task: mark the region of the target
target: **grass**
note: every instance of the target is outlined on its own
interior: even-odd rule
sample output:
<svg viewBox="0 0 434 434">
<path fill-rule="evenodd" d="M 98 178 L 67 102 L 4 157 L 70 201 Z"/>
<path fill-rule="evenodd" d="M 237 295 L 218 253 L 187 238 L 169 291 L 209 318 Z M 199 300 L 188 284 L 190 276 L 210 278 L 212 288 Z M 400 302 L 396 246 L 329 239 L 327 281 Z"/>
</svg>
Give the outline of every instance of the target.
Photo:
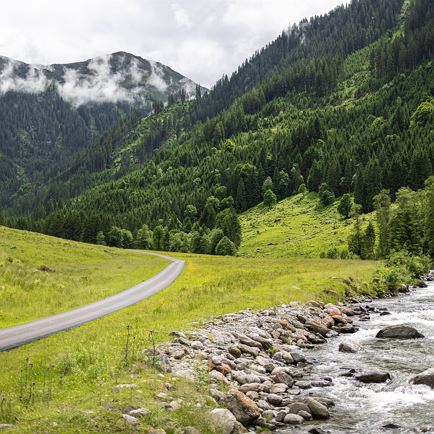
<svg viewBox="0 0 434 434">
<path fill-rule="evenodd" d="M 0 423 L 11 421 L 15 424 L 11 432 L 130 432 L 120 414 L 129 406 L 146 406 L 152 410 L 151 415 L 141 421 L 140 429 L 145 433 L 152 427 L 163 427 L 170 433 L 178 432 L 180 426 L 195 425 L 204 433 L 214 432 L 207 422 L 206 413 L 210 404 L 205 396 L 206 380 L 196 385 L 183 380 L 173 380 L 170 375 L 161 375 L 144 359 L 142 349 L 152 345 L 151 330 L 156 344 L 166 341 L 173 330 L 192 329 L 209 317 L 248 308 L 259 309 L 295 300 L 304 301 L 312 299 L 334 300 L 342 298 L 346 288 L 343 279 L 352 276 L 360 287 L 370 279 L 377 266 L 376 262 L 318 260 L 298 258 L 230 258 L 190 255 L 175 255 L 187 260 L 186 268 L 180 278 L 168 289 L 137 305 L 76 329 L 56 335 L 0 355 L 0 394 L 5 402 L 3 416 L 0 409 Z M 160 407 L 155 398 L 156 394 L 163 391 L 185 402 L 177 412 L 170 412 Z M 113 387 L 121 383 L 135 383 L 137 388 L 119 391 Z M 164 386 L 167 381 L 173 383 L 176 390 L 167 392 Z M 130 337 L 127 346 L 127 333 Z"/>
<path fill-rule="evenodd" d="M 32 233 L 0 227 L 0 327 L 6 327 L 75 308 L 101 299 L 128 288 L 156 274 L 168 264 L 167 260 L 134 252 L 68 241 Z"/>
<path fill-rule="evenodd" d="M 300 194 L 280 202 L 274 207 L 268 210 L 262 203 L 241 215 L 241 222 L 243 238 L 239 253 L 243 257 L 273 257 L 277 258 L 290 257 L 317 257 L 331 249 L 335 248 L 341 251 L 346 248 L 347 240 L 353 229 L 354 219 L 345 220 L 338 214 L 337 209 L 338 201 L 328 207 L 320 206 L 316 193 L 310 193 L 304 196 Z M 369 215 L 363 218 L 370 218 Z"/>
</svg>

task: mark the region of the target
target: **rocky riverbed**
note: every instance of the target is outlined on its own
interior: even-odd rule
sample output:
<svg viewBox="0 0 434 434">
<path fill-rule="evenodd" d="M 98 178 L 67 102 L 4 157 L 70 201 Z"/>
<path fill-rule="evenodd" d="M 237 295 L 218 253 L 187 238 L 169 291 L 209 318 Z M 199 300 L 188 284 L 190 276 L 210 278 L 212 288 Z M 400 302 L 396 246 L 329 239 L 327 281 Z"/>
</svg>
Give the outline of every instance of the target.
<svg viewBox="0 0 434 434">
<path fill-rule="evenodd" d="M 217 406 L 211 413 L 211 418 L 224 434 L 232 434 L 250 431 L 305 432 L 315 433 L 332 432 L 349 432 L 336 430 L 327 421 L 335 417 L 335 404 L 342 406 L 335 394 L 326 392 L 335 390 L 335 384 L 344 379 L 352 384 L 375 385 L 391 383 L 392 375 L 388 370 L 372 367 L 365 364 L 341 366 L 332 370 L 322 367 L 321 351 L 338 352 L 344 360 L 351 361 L 350 357 L 364 351 L 361 345 L 351 338 L 372 317 L 385 317 L 391 313 L 386 307 L 365 302 L 335 305 L 312 302 L 303 305 L 295 303 L 257 312 L 248 310 L 216 318 L 197 331 L 188 333 L 176 332 L 174 341 L 158 350 L 158 360 L 164 370 L 196 381 L 200 377 L 207 376 L 210 384 L 209 392 Z M 400 342 L 424 339 L 423 334 L 407 324 L 391 324 L 376 332 L 375 339 Z M 434 372 L 428 370 L 410 381 L 434 388 Z M 389 422 L 382 425 L 380 431 L 362 431 L 367 432 L 379 432 L 383 429 L 399 429 L 399 425 Z M 427 426 L 423 432 L 431 432 Z M 326 364 L 330 359 L 323 357 Z"/>
</svg>

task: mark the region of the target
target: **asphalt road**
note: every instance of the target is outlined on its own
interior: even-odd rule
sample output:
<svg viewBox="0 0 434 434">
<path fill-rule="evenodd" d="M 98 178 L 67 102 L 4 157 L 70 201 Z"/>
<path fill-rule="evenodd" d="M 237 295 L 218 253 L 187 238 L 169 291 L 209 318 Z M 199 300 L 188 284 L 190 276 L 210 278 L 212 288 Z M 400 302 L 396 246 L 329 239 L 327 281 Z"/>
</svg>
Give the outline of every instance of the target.
<svg viewBox="0 0 434 434">
<path fill-rule="evenodd" d="M 76 327 L 133 305 L 156 294 L 169 286 L 181 273 L 184 267 L 184 261 L 162 255 L 140 252 L 143 253 L 162 257 L 172 262 L 159 273 L 151 278 L 129 289 L 110 297 L 83 307 L 52 316 L 16 326 L 0 329 L 0 352 L 9 350 L 62 331 Z"/>
</svg>

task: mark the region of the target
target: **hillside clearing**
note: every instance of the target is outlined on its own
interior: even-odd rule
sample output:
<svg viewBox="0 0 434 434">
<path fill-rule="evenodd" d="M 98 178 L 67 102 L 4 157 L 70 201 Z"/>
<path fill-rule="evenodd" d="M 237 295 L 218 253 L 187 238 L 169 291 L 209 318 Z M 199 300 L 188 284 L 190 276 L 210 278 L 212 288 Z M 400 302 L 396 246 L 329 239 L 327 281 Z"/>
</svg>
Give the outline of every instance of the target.
<svg viewBox="0 0 434 434">
<path fill-rule="evenodd" d="M 304 196 L 300 194 L 279 202 L 275 207 L 268 209 L 261 204 L 241 215 L 241 222 L 243 238 L 239 253 L 241 256 L 250 257 L 317 257 L 335 247 L 340 252 L 345 249 L 348 238 L 353 229 L 354 219 L 344 220 L 337 212 L 338 201 L 328 207 L 320 206 L 317 194 L 311 193 Z M 364 215 L 363 219 L 370 219 L 372 215 Z"/>
</svg>

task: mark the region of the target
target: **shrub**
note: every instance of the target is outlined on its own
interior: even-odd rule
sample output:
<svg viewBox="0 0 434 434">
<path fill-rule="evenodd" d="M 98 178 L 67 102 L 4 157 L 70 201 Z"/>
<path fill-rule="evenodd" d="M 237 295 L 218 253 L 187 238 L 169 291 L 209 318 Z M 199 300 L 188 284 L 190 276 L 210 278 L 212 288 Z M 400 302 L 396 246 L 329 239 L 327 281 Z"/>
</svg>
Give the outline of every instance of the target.
<svg viewBox="0 0 434 434">
<path fill-rule="evenodd" d="M 228 237 L 224 236 L 220 241 L 217 246 L 216 249 L 216 254 L 220 256 L 235 256 L 236 252 L 236 248 L 235 245 Z"/>
</svg>

